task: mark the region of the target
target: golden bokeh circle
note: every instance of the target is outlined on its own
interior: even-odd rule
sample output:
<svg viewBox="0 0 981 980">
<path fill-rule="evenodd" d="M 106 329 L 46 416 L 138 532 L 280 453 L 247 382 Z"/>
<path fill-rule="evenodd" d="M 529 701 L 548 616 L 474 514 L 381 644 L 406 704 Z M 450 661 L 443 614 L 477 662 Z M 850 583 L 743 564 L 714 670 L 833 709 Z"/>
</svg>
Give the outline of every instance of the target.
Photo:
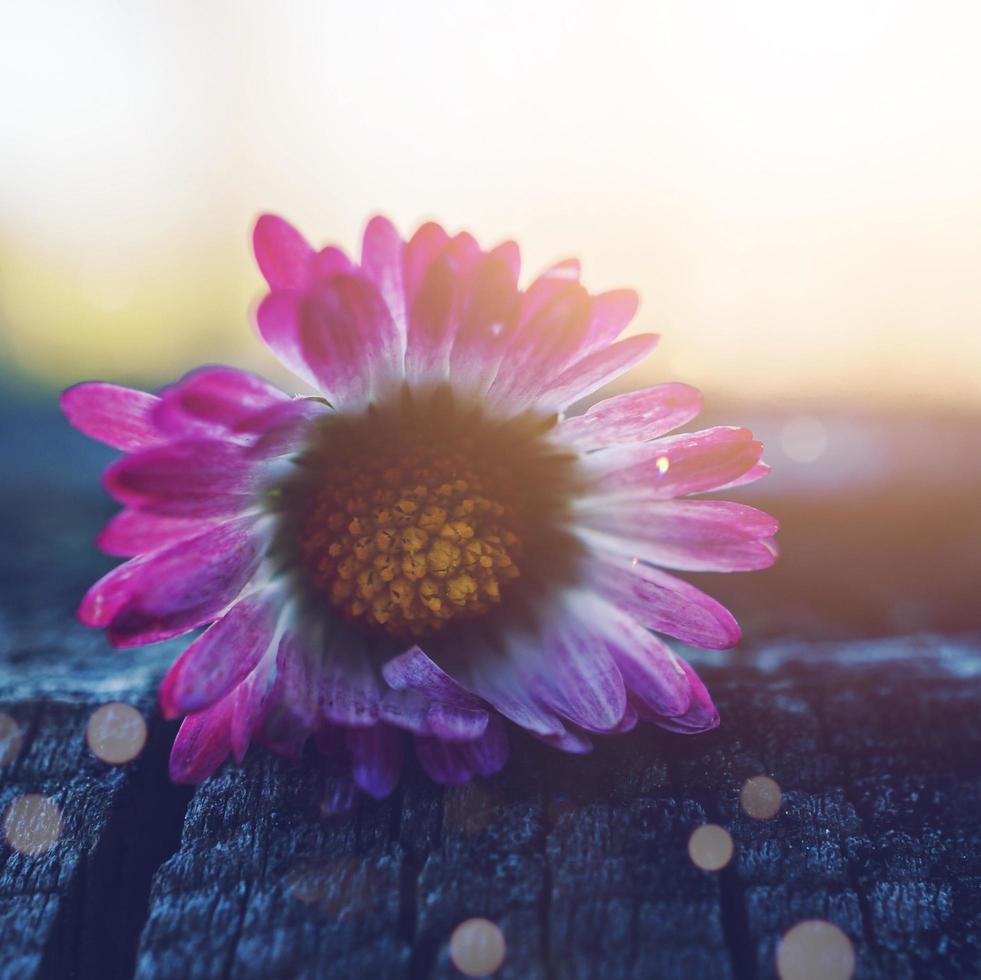
<svg viewBox="0 0 981 980">
<path fill-rule="evenodd" d="M 777 972 L 781 980 L 850 980 L 855 971 L 855 955 L 852 943 L 842 930 L 829 922 L 814 919 L 798 923 L 785 934 L 777 948 L 776 957 Z"/>
<path fill-rule="evenodd" d="M 62 831 L 62 822 L 59 808 L 53 801 L 40 794 L 32 793 L 21 795 L 13 800 L 4 813 L 2 825 L 4 838 L 10 847 L 20 853 L 29 856 L 35 856 L 43 853 L 52 847 L 60 838 Z"/>
<path fill-rule="evenodd" d="M 729 863 L 733 856 L 734 848 L 732 837 L 725 828 L 714 824 L 706 824 L 696 829 L 692 834 L 688 843 L 689 856 L 695 865 L 704 871 L 719 871 Z"/>
<path fill-rule="evenodd" d="M 741 789 L 740 800 L 742 808 L 747 815 L 758 820 L 765 820 L 774 817 L 780 809 L 782 802 L 782 792 L 778 783 L 770 777 L 765 775 L 760 775 L 751 778 L 746 781 Z"/>
<path fill-rule="evenodd" d="M 504 960 L 506 952 L 506 943 L 502 932 L 496 924 L 485 918 L 478 917 L 465 920 L 454 929 L 450 941 L 450 956 L 453 963 L 460 972 L 469 977 L 484 977 L 489 976 L 499 969 Z"/>
<path fill-rule="evenodd" d="M 101 706 L 90 716 L 86 729 L 86 740 L 92 752 L 104 762 L 114 765 L 126 763 L 137 757 L 144 748 L 147 738 L 147 726 L 142 714 L 130 705 L 120 702 L 111 702 Z"/>
<path fill-rule="evenodd" d="M 0 711 L 0 766 L 8 765 L 17 759 L 23 746 L 23 732 L 18 722 L 13 717 L 6 713 Z"/>
</svg>

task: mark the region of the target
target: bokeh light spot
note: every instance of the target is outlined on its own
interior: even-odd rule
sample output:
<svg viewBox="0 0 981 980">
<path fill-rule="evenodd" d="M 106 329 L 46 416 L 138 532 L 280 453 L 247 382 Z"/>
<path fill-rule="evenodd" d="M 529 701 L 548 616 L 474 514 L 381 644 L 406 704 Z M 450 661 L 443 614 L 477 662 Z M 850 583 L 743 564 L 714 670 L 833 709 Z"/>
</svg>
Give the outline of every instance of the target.
<svg viewBox="0 0 981 980">
<path fill-rule="evenodd" d="M 854 973 L 855 965 L 854 949 L 850 940 L 839 928 L 828 922 L 820 920 L 808 920 L 797 924 L 785 934 L 778 947 L 776 955 L 777 972 L 781 980 L 850 980 Z"/>
<path fill-rule="evenodd" d="M 659 475 L 663 476 L 667 473 L 670 467 L 670 459 L 666 456 L 661 456 L 656 459 L 655 464 Z"/>
<path fill-rule="evenodd" d="M 718 871 L 725 867 L 730 861 L 733 855 L 734 847 L 731 835 L 722 827 L 711 823 L 697 828 L 689 838 L 688 849 L 692 862 L 703 871 Z"/>
<path fill-rule="evenodd" d="M 0 766 L 5 766 L 15 761 L 19 756 L 23 743 L 23 733 L 19 724 L 13 717 L 0 711 Z"/>
<path fill-rule="evenodd" d="M 105 763 L 112 764 L 123 764 L 137 757 L 144 748 L 147 737 L 147 726 L 140 712 L 128 704 L 117 702 L 101 705 L 91 716 L 86 727 L 86 740 L 92 752 Z"/>
<path fill-rule="evenodd" d="M 762 820 L 772 818 L 779 811 L 782 801 L 782 795 L 780 787 L 772 778 L 764 775 L 760 775 L 748 779 L 744 784 L 741 790 L 740 799 L 742 808 L 747 815 L 755 819 Z"/>
<path fill-rule="evenodd" d="M 469 977 L 483 977 L 492 975 L 503 963 L 506 952 L 506 944 L 503 934 L 497 925 L 485 918 L 471 918 L 459 924 L 453 932 L 450 941 L 450 958 L 460 972 Z"/>
<path fill-rule="evenodd" d="M 785 456 L 796 463 L 807 464 L 815 462 L 825 454 L 828 446 L 828 437 L 825 425 L 815 417 L 797 416 L 790 419 L 783 425 L 780 435 L 780 446 Z"/>
<path fill-rule="evenodd" d="M 41 794 L 25 794 L 14 799 L 5 811 L 3 819 L 3 835 L 10 847 L 22 854 L 32 856 L 44 853 L 58 841 L 62 832 L 62 822 L 60 812 L 56 804 Z"/>
</svg>

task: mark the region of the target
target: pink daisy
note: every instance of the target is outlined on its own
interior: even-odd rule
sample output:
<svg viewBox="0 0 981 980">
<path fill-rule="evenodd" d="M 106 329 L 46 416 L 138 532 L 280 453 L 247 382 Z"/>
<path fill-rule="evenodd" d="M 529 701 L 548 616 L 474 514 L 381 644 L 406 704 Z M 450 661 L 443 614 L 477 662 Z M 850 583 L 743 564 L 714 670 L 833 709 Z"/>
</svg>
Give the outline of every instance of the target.
<svg viewBox="0 0 981 980">
<path fill-rule="evenodd" d="M 507 759 L 508 721 L 560 750 L 585 752 L 592 734 L 626 732 L 642 719 L 683 734 L 711 730 L 720 719 L 703 683 L 657 634 L 709 649 L 728 648 L 740 638 L 734 617 L 713 599 L 665 570 L 734 571 L 767 568 L 774 560 L 775 519 L 746 505 L 696 496 L 750 482 L 765 474 L 760 445 L 746 429 L 723 427 L 667 437 L 698 414 L 701 396 L 687 385 L 669 384 L 608 398 L 578 417 L 562 418 L 566 408 L 624 373 L 654 349 L 654 334 L 616 340 L 636 311 L 637 296 L 624 289 L 591 296 L 580 283 L 578 263 L 561 262 L 521 290 L 518 247 L 509 241 L 485 252 L 467 232 L 451 237 L 437 224 L 424 224 L 406 243 L 384 217 L 368 223 L 359 264 L 331 245 L 317 252 L 283 219 L 264 215 L 254 229 L 255 254 L 270 290 L 257 311 L 260 334 L 278 359 L 319 394 L 291 397 L 254 375 L 229 367 L 204 367 L 155 395 L 96 381 L 72 387 L 61 402 L 73 425 L 126 454 L 106 470 L 104 485 L 124 507 L 98 538 L 103 551 L 130 558 L 90 588 L 79 616 L 120 648 L 153 643 L 208 625 L 168 671 L 159 696 L 164 716 L 184 718 L 171 755 L 171 776 L 180 782 L 200 782 L 231 754 L 240 761 L 253 740 L 284 755 L 297 756 L 310 736 L 355 789 L 384 798 L 397 784 L 407 735 L 431 778 L 452 785 L 499 771 Z"/>
</svg>

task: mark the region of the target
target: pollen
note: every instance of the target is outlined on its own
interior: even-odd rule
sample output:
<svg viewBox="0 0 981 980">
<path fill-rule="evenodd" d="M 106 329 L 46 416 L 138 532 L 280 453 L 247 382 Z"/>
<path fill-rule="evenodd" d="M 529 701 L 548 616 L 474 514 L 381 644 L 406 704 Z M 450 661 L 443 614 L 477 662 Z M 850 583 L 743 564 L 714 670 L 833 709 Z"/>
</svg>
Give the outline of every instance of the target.
<svg viewBox="0 0 981 980">
<path fill-rule="evenodd" d="M 300 553 L 314 589 L 351 620 L 378 627 L 395 636 L 417 637 L 439 631 L 453 620 L 481 616 L 498 604 L 509 583 L 519 577 L 522 543 L 517 512 L 519 505 L 506 467 L 492 465 L 469 440 L 405 439 L 375 439 L 340 454 L 313 495 L 300 529 Z"/>
</svg>

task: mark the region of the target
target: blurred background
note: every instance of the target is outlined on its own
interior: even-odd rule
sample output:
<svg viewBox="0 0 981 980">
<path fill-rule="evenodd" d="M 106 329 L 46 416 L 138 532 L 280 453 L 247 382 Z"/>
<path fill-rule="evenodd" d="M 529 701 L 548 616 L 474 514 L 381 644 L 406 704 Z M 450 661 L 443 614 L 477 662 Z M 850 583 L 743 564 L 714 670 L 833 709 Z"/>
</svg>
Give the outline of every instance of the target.
<svg viewBox="0 0 981 980">
<path fill-rule="evenodd" d="M 981 58 L 981 8 L 972 3 L 867 0 L 704 2 L 377 2 L 365 5 L 324 2 L 4 2 L 0 34 L 0 348 L 7 493 L 21 493 L 55 480 L 93 488 L 101 457 L 57 418 L 52 405 L 58 388 L 91 377 L 155 387 L 205 361 L 225 361 L 285 380 L 255 339 L 251 316 L 261 286 L 247 243 L 257 213 L 280 211 L 316 242 L 355 248 L 367 217 L 385 211 L 406 233 L 426 217 L 472 231 L 485 243 L 514 237 L 530 274 L 560 257 L 579 255 L 590 288 L 637 287 L 644 300 L 635 328 L 661 332 L 662 348 L 628 383 L 685 380 L 705 391 L 709 422 L 749 423 L 766 439 L 774 477 L 743 494 L 784 517 L 784 559 L 774 570 L 714 590 L 738 589 L 757 634 L 887 632 L 979 626 L 981 414 Z M 55 534 L 48 512 L 29 533 Z"/>
</svg>

